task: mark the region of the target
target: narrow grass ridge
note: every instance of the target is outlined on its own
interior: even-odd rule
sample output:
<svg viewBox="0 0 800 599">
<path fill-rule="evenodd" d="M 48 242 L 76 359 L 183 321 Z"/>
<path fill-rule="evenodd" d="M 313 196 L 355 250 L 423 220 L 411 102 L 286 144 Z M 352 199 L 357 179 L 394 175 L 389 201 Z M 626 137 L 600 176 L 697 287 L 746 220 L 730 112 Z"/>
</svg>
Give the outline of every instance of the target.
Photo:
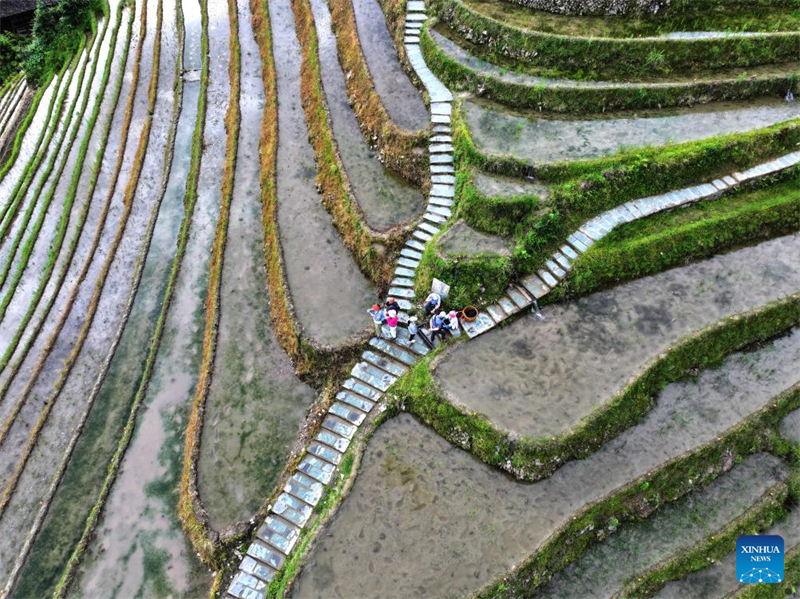
<svg viewBox="0 0 800 599">
<path fill-rule="evenodd" d="M 28 353 L 56 300 L 67 274 L 88 214 L 88 207 L 96 189 L 97 182 L 114 116 L 120 95 L 124 76 L 124 66 L 127 60 L 129 43 L 131 36 L 133 20 L 133 11 L 129 11 L 129 15 L 124 48 L 119 60 L 123 66 L 120 70 L 112 96 L 112 107 L 105 122 L 99 145 L 92 168 L 85 202 L 78 216 L 80 224 L 70 241 L 65 259 L 58 274 L 54 290 L 36 324 L 30 332 L 27 328 L 39 304 L 46 288 L 48 277 L 43 277 L 18 327 L 0 359 L 0 373 L 6 367 L 14 354 L 22 337 L 27 331 L 31 333 L 19 358 L 20 363 Z M 94 239 L 88 257 L 94 256 L 99 240 L 99 233 L 104 227 L 110 204 L 110 195 L 101 212 L 97 227 L 97 234 Z M 117 21 L 111 43 L 112 49 L 115 47 L 125 5 L 121 2 L 118 8 Z M 106 89 L 111 67 L 111 57 L 109 57 L 103 77 L 102 90 Z M 73 172 L 73 182 L 77 188 L 78 180 Z M 52 271 L 55 265 L 49 263 L 48 268 Z M 97 119 L 97 114 L 93 113 L 91 119 Z M 0 388 L 0 399 L 5 395 Z M 84 278 L 79 277 L 79 283 Z M 82 147 L 82 152 L 87 151 Z M 76 189 L 70 192 L 76 193 Z"/>
<path fill-rule="evenodd" d="M 211 529 L 206 511 L 202 504 L 197 481 L 205 406 L 214 366 L 219 319 L 221 282 L 234 182 L 241 114 L 240 105 L 241 51 L 238 39 L 238 13 L 236 0 L 228 0 L 228 15 L 230 28 L 228 74 L 230 81 L 230 99 L 225 117 L 225 126 L 227 134 L 224 170 L 222 177 L 220 210 L 212 250 L 209 272 L 208 290 L 205 306 L 205 328 L 201 361 L 197 386 L 187 424 L 182 474 L 180 479 L 179 506 L 180 518 L 194 548 L 205 562 L 213 565 L 215 545 L 219 534 Z M 204 69 L 207 68 L 207 59 L 204 52 Z"/>
</svg>

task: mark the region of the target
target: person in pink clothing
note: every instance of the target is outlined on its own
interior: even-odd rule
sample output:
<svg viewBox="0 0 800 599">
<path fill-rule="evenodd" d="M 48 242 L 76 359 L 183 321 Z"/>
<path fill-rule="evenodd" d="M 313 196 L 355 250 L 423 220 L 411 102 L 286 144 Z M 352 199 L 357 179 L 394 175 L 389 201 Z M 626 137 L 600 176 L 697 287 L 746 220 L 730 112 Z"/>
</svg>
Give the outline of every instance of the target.
<svg viewBox="0 0 800 599">
<path fill-rule="evenodd" d="M 395 310 L 389 310 L 386 317 L 386 323 L 389 327 L 390 335 L 392 339 L 397 339 L 397 327 L 399 322 L 399 318 Z"/>
</svg>

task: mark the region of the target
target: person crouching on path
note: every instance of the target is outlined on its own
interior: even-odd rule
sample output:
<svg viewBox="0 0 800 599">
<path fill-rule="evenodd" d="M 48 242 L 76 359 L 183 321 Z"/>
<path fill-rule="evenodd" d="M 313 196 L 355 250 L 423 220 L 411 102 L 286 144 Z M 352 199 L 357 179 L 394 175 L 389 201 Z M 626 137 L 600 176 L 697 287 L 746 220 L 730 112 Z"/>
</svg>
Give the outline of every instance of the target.
<svg viewBox="0 0 800 599">
<path fill-rule="evenodd" d="M 443 311 L 438 314 L 433 315 L 430 321 L 431 342 L 435 342 L 436 336 L 440 334 L 442 341 L 446 341 L 446 333 L 444 328 L 445 324 L 446 315 Z"/>
<path fill-rule="evenodd" d="M 391 310 L 387 312 L 386 322 L 389 327 L 390 336 L 393 340 L 397 338 L 397 328 L 399 320 L 398 314 L 395 310 Z"/>
<path fill-rule="evenodd" d="M 368 311 L 372 316 L 376 336 L 380 337 L 382 333 L 382 325 L 385 319 L 385 314 L 378 304 L 374 304 Z"/>
<path fill-rule="evenodd" d="M 439 293 L 431 292 L 427 297 L 424 304 L 424 311 L 426 316 L 431 313 L 436 313 L 439 309 L 441 305 L 442 299 Z"/>
</svg>

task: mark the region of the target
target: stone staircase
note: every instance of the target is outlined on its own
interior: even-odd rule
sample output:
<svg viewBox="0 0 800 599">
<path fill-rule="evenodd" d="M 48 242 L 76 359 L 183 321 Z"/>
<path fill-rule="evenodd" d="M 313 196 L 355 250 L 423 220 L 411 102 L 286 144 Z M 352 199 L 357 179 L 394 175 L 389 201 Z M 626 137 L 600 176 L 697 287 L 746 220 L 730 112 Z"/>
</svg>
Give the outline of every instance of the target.
<svg viewBox="0 0 800 599">
<path fill-rule="evenodd" d="M 418 338 L 412 343 L 406 328 L 398 327 L 396 340 L 389 339 L 388 327 L 384 327 L 384 337 L 374 337 L 338 393 L 322 423 L 320 431 L 306 448 L 306 452 L 258 531 L 227 590 L 227 596 L 239 599 L 264 599 L 269 583 L 283 566 L 299 538 L 301 530 L 309 523 L 313 510 L 334 478 L 343 456 L 359 427 L 373 410 L 382 410 L 381 398 L 390 386 L 429 350 Z M 426 245 L 451 215 L 454 192 L 453 150 L 450 123 L 453 96 L 433 74 L 423 60 L 419 46 L 419 31 L 426 18 L 424 1 L 410 0 L 407 4 L 407 16 L 404 43 L 410 62 L 429 95 L 432 129 L 429 147 L 432 185 L 425 214 L 401 251 L 389 292 L 403 310 L 411 310 L 415 275 Z M 401 320 L 407 323 L 408 315 L 401 312 Z"/>
<path fill-rule="evenodd" d="M 711 182 L 650 197 L 635 200 L 607 211 L 589 220 L 566 239 L 566 243 L 547 260 L 543 268 L 507 288 L 506 295 L 480 312 L 474 323 L 463 323 L 463 327 L 470 339 L 480 335 L 517 312 L 534 305 L 534 301 L 546 296 L 570 271 L 572 263 L 592 245 L 618 226 L 665 210 L 688 205 L 699 201 L 719 198 L 738 186 L 792 168 L 800 163 L 800 152 L 794 152 L 742 172 L 738 172 Z"/>
</svg>

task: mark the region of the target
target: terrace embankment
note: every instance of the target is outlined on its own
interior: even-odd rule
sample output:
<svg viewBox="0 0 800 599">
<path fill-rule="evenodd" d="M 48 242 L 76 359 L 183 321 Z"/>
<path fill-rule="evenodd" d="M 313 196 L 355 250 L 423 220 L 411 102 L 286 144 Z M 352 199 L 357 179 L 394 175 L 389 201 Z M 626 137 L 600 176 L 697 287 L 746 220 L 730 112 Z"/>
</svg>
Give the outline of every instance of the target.
<svg viewBox="0 0 800 599">
<path fill-rule="evenodd" d="M 335 37 L 331 25 L 331 17 L 327 4 L 320 0 L 315 0 L 311 3 L 317 32 L 320 72 L 334 137 L 349 182 L 358 205 L 363 212 L 366 224 L 377 231 L 383 231 L 407 222 L 424 211 L 425 201 L 422 193 L 400 180 L 398 176 L 382 166 L 374 150 L 370 148 L 361 131 L 347 93 L 345 75 L 341 69 Z"/>
<path fill-rule="evenodd" d="M 231 525 L 251 518 L 270 494 L 284 467 L 288 453 L 296 438 L 299 425 L 316 396 L 313 390 L 297 378 L 291 361 L 276 339 L 269 313 L 268 289 L 262 248 L 261 205 L 259 190 L 259 129 L 248 125 L 262 120 L 264 94 L 258 48 L 251 25 L 251 14 L 246 2 L 240 1 L 238 22 L 241 53 L 241 84 L 240 103 L 242 127 L 239 132 L 233 194 L 223 260 L 216 353 L 206 406 L 198 466 L 199 492 L 213 528 L 220 531 Z"/>
<path fill-rule="evenodd" d="M 530 315 L 506 328 L 454 349 L 434 372 L 446 394 L 458 404 L 484 414 L 499 427 L 527 437 L 549 437 L 570 430 L 624 388 L 630 377 L 684 336 L 724 318 L 770 302 L 798 290 L 800 275 L 795 266 L 800 255 L 800 235 L 791 235 L 643 279 L 566 304 L 546 307 L 544 322 Z"/>
<path fill-rule="evenodd" d="M 294 21 L 290 3 L 282 0 L 270 3 L 274 55 L 282 59 L 276 61 L 278 107 L 277 194 L 277 221 L 287 282 L 296 318 L 309 338 L 320 345 L 337 345 L 364 330 L 364 313 L 374 301 L 375 291 L 353 260 L 320 201 L 314 181 L 316 173 L 313 151 L 309 143 L 300 97 L 299 80 L 301 52 L 294 27 Z"/>
</svg>

